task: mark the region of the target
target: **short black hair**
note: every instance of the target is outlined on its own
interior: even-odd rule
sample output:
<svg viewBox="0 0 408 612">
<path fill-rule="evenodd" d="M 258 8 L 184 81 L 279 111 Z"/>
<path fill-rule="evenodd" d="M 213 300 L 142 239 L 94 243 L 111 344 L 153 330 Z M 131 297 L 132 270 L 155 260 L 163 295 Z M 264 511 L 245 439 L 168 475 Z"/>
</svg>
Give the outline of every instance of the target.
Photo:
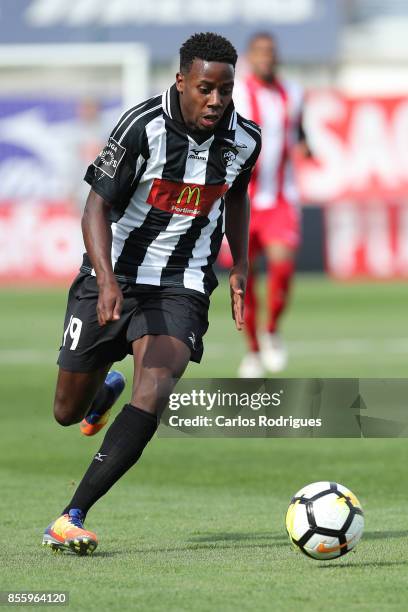
<svg viewBox="0 0 408 612">
<path fill-rule="evenodd" d="M 223 62 L 231 64 L 235 67 L 237 60 L 237 52 L 229 40 L 222 36 L 212 32 L 207 32 L 203 33 L 196 33 L 184 42 L 180 49 L 180 71 L 185 73 L 189 71 L 195 58 L 207 61 Z"/>
</svg>

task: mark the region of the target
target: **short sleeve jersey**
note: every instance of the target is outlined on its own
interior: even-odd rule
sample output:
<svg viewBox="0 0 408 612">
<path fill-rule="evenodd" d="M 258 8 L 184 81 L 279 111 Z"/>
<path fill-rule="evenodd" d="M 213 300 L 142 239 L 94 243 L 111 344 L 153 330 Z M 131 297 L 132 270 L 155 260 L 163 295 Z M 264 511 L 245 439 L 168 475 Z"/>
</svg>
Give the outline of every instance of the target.
<svg viewBox="0 0 408 612">
<path fill-rule="evenodd" d="M 209 294 L 218 283 L 212 268 L 221 244 L 224 231 L 224 196 L 230 188 L 246 189 L 261 147 L 260 129 L 257 124 L 240 116 L 231 102 L 213 133 L 205 134 L 188 131 L 181 115 L 177 90 L 174 84 L 161 95 L 150 99 L 125 112 L 113 130 L 105 147 L 86 172 L 85 179 L 95 191 L 111 205 L 112 248 L 111 257 L 115 276 L 121 281 L 167 287 L 178 287 Z M 81 270 L 94 274 L 89 257 L 85 254 Z"/>
</svg>

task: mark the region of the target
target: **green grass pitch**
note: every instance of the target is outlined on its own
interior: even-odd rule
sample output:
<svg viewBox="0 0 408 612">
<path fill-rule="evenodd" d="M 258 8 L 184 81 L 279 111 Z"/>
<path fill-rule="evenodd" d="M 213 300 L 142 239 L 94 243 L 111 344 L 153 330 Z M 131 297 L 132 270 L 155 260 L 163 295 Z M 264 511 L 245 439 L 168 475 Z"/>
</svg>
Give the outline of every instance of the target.
<svg viewBox="0 0 408 612">
<path fill-rule="evenodd" d="M 1 507 L 0 590 L 25 590 L 70 591 L 70 610 L 228 611 L 357 610 L 406 610 L 408 557 L 407 440 L 395 439 L 154 439 L 139 463 L 88 515 L 87 526 L 97 532 L 101 543 L 93 557 L 55 556 L 40 546 L 43 529 L 62 509 L 100 443 L 101 434 L 94 439 L 82 438 L 77 427 L 61 428 L 50 417 L 55 372 L 55 350 L 59 341 L 66 296 L 64 289 L 0 290 L 0 372 L 1 402 L 0 467 Z M 286 376 L 358 376 L 387 377 L 407 375 L 408 334 L 407 327 L 408 286 L 404 284 L 337 284 L 320 277 L 298 277 L 284 331 L 292 354 Z M 361 500 L 366 514 L 366 532 L 356 551 L 334 562 L 315 562 L 290 549 L 284 529 L 284 517 L 291 494 L 310 481 L 331 479 L 349 486 Z M 200 366 L 192 365 L 187 373 L 192 377 L 234 377 L 244 345 L 242 335 L 234 331 L 224 284 L 214 294 L 204 360 Z M 131 362 L 128 358 L 121 369 L 131 377 Z"/>
</svg>

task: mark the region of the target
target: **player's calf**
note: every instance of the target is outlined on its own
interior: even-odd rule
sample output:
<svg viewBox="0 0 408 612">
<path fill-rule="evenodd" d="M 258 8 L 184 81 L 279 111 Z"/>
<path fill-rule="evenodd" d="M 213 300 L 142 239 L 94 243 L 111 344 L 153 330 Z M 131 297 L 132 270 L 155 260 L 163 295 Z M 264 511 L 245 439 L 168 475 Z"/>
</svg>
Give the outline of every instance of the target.
<svg viewBox="0 0 408 612">
<path fill-rule="evenodd" d="M 131 404 L 140 407 L 145 411 L 160 416 L 167 403 L 169 396 L 177 382 L 184 372 L 190 358 L 190 350 L 185 343 L 177 338 L 163 335 L 147 335 L 133 342 L 134 362 L 134 377 Z"/>
</svg>

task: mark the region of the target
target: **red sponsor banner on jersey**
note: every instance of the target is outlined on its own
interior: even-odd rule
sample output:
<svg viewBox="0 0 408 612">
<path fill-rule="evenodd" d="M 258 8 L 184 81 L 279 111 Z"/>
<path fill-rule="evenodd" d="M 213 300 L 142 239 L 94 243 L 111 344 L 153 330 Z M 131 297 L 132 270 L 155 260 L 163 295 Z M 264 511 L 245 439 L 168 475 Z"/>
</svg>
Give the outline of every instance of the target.
<svg viewBox="0 0 408 612">
<path fill-rule="evenodd" d="M 303 201 L 326 204 L 348 200 L 367 202 L 377 199 L 395 200 L 406 196 L 408 187 L 408 96 L 397 96 L 384 98 L 376 97 L 347 97 L 333 91 L 311 92 L 308 98 L 305 110 L 305 125 L 314 155 L 313 159 L 297 160 L 297 178 Z"/>
<path fill-rule="evenodd" d="M 164 179 L 155 178 L 146 202 L 162 210 L 170 213 L 197 217 L 198 216 L 208 216 L 214 203 L 228 190 L 228 184 L 208 185 L 202 185 L 194 183 L 180 183 Z"/>
<path fill-rule="evenodd" d="M 79 211 L 68 202 L 34 202 L 9 201 L 0 203 L 0 283 L 69 282 L 77 273 L 81 262 L 84 249 L 81 232 Z"/>
</svg>

